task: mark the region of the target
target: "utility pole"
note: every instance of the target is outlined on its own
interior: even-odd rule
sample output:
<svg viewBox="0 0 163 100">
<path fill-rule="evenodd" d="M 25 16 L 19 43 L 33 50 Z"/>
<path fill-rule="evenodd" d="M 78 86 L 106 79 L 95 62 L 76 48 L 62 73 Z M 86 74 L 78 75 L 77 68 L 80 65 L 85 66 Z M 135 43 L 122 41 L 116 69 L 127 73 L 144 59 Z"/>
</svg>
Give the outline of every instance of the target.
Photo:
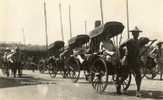
<svg viewBox="0 0 163 100">
<path fill-rule="evenodd" d="M 59 9 L 60 15 L 60 19 L 61 31 L 62 40 L 64 41 L 64 40 L 63 27 L 62 16 L 62 12 L 61 3 L 59 3 Z"/>
<path fill-rule="evenodd" d="M 126 11 L 127 23 L 127 30 L 128 40 L 130 38 L 129 29 L 129 9 L 128 4 L 128 0 L 126 0 Z"/>
<path fill-rule="evenodd" d="M 84 24 L 85 30 L 85 34 L 87 34 L 87 21 L 85 19 Z"/>
<path fill-rule="evenodd" d="M 69 5 L 69 22 L 70 34 L 70 38 L 72 38 L 72 29 L 71 16 L 71 5 Z"/>
<path fill-rule="evenodd" d="M 46 42 L 46 50 L 48 50 L 48 39 L 47 26 L 47 17 L 46 8 L 46 4 L 45 0 L 44 1 L 44 20 L 45 30 Z"/>
<path fill-rule="evenodd" d="M 103 11 L 103 2 L 104 1 L 100 0 L 100 6 L 101 18 L 102 24 L 104 24 Z"/>
</svg>

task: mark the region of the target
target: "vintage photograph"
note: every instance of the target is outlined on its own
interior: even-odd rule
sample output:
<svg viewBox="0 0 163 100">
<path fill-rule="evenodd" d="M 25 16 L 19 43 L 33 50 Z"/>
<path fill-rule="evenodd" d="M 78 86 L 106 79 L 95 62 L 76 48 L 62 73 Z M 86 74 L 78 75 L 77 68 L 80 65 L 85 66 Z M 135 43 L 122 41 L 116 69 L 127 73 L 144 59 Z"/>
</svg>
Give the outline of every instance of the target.
<svg viewBox="0 0 163 100">
<path fill-rule="evenodd" d="M 163 100 L 163 12 L 163 0 L 0 0 L 0 100 Z"/>
</svg>

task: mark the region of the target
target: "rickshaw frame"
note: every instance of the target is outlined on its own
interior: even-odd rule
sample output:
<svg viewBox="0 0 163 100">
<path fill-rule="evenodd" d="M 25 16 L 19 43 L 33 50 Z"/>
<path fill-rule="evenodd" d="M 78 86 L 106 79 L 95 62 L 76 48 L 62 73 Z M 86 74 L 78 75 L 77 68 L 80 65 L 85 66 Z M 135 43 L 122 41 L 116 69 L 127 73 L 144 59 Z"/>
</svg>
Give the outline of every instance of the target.
<svg viewBox="0 0 163 100">
<path fill-rule="evenodd" d="M 64 41 L 57 40 L 59 41 L 56 41 L 50 45 L 49 44 L 48 51 L 48 56 L 50 56 L 52 57 L 48 59 L 48 65 L 47 63 L 48 71 L 48 72 L 51 78 L 55 78 L 58 73 L 59 70 L 61 72 L 64 71 L 63 66 L 60 62 L 61 62 L 59 54 L 60 55 L 62 52 L 61 48 L 62 50 L 64 47 L 64 43 L 65 45 Z M 63 73 L 62 75 L 64 76 Z"/>
<path fill-rule="evenodd" d="M 120 74 L 122 70 L 119 68 L 123 68 L 121 67 L 119 51 L 118 46 L 115 52 L 116 52 L 116 56 L 118 60 L 117 59 L 116 65 L 112 66 L 110 61 L 109 63 L 103 56 L 103 51 L 101 52 L 94 53 L 94 54 L 96 57 L 95 61 L 90 65 L 92 65 L 91 68 L 92 84 L 93 88 L 99 93 L 103 93 L 107 86 L 109 82 L 108 78 L 110 78 L 107 76 L 111 75 L 113 76 L 112 81 L 113 79 L 113 83 L 119 83 L 119 79 L 121 75 Z M 98 39 L 102 39 L 100 41 L 105 37 L 108 37 L 110 39 L 116 37 L 118 41 L 118 35 L 121 35 L 118 43 L 116 40 L 117 45 L 117 47 L 119 42 L 119 45 L 122 39 L 122 34 L 124 27 L 124 25 L 122 23 L 114 21 L 111 22 L 108 22 L 96 28 L 95 30 L 91 31 L 90 36 L 92 38 L 101 37 Z M 122 75 L 126 78 L 125 79 L 122 83 L 120 83 L 123 87 L 124 90 L 127 90 L 130 84 L 131 80 L 131 73 L 127 73 L 126 75 Z M 104 81 L 102 81 L 102 76 L 104 76 Z M 113 77 L 117 76 L 116 77 L 116 78 Z M 122 74 L 124 74 L 123 72 Z M 124 70 L 125 72 L 125 69 Z M 128 84 L 125 84 L 126 83 Z"/>
<path fill-rule="evenodd" d="M 81 54 L 82 49 L 83 50 L 82 45 L 86 45 L 89 41 L 89 36 L 85 34 L 80 34 L 82 35 L 78 35 L 74 37 L 69 40 L 69 47 L 72 48 L 70 49 L 75 51 L 78 47 L 79 50 L 79 48 L 81 49 L 76 52 L 78 52 L 77 54 L 73 53 L 73 55 L 71 55 L 68 62 L 69 62 L 68 67 L 69 65 L 69 73 L 70 77 L 74 83 L 77 82 L 80 76 L 80 71 L 83 69 L 82 64 L 77 56 L 81 56 L 82 54 L 84 57 L 85 59 L 85 53 L 83 54 L 83 52 Z M 84 58 L 83 60 L 85 60 Z"/>
</svg>

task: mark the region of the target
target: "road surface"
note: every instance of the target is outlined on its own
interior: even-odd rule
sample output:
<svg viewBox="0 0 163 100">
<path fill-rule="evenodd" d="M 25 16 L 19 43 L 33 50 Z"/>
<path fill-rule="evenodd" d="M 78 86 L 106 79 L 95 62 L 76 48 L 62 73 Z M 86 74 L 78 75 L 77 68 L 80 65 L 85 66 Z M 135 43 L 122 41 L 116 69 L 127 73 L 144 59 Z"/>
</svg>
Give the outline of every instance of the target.
<svg viewBox="0 0 163 100">
<path fill-rule="evenodd" d="M 7 78 L 0 74 L 1 78 L 0 79 L 0 100 L 163 100 L 163 81 L 157 80 L 157 78 L 154 80 L 150 80 L 144 79 L 142 85 L 142 91 L 143 97 L 139 98 L 135 96 L 135 92 L 136 86 L 133 77 L 131 85 L 129 89 L 126 94 L 120 95 L 116 95 L 115 92 L 115 86 L 110 84 L 104 94 L 99 94 L 95 92 L 95 91 L 89 83 L 84 79 L 80 79 L 78 83 L 72 83 L 70 79 L 64 79 L 60 76 L 58 76 L 54 79 L 50 78 L 48 74 L 40 74 L 39 72 L 25 71 L 24 72 L 23 78 Z"/>
</svg>

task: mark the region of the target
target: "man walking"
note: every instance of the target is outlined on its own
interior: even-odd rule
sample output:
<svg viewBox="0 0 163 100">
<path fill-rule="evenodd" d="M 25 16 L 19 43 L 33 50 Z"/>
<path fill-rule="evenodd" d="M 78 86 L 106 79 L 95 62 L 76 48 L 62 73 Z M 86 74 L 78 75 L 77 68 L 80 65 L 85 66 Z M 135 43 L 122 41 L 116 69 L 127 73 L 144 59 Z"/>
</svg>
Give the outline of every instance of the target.
<svg viewBox="0 0 163 100">
<path fill-rule="evenodd" d="M 142 31 L 137 28 L 139 27 L 134 27 L 136 28 L 130 31 L 131 33 L 132 31 L 133 38 L 132 38 L 128 40 L 122 44 L 120 46 L 120 51 L 125 47 L 127 48 L 127 52 L 128 52 L 126 56 L 127 63 L 127 67 L 131 73 L 132 72 L 134 74 L 137 87 L 136 96 L 140 97 L 141 95 L 140 90 L 142 77 L 141 79 L 141 71 L 140 71 L 141 69 L 139 64 L 139 60 L 140 46 L 138 39 L 139 37 L 139 33 L 142 32 Z M 119 89 L 116 90 L 120 93 L 120 86 Z"/>
</svg>

